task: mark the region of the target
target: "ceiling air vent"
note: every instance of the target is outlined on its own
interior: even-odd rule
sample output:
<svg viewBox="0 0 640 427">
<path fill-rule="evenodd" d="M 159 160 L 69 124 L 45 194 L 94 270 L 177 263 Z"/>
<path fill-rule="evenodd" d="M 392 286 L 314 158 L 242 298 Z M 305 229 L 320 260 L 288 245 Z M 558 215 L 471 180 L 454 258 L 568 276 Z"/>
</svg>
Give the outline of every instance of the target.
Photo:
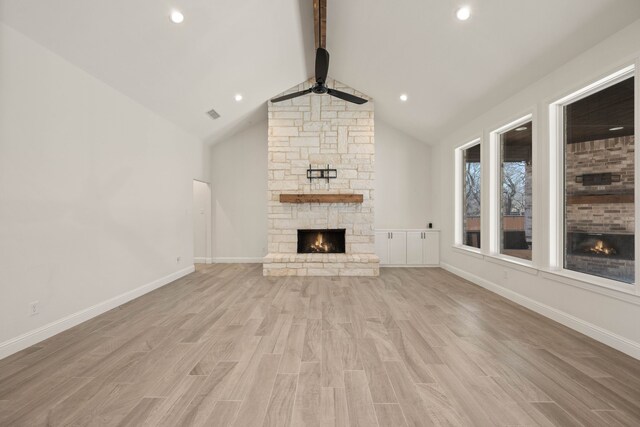
<svg viewBox="0 0 640 427">
<path fill-rule="evenodd" d="M 207 114 L 208 115 L 214 120 L 220 118 L 219 112 L 218 114 L 214 109 L 212 109 L 208 111 Z"/>
</svg>

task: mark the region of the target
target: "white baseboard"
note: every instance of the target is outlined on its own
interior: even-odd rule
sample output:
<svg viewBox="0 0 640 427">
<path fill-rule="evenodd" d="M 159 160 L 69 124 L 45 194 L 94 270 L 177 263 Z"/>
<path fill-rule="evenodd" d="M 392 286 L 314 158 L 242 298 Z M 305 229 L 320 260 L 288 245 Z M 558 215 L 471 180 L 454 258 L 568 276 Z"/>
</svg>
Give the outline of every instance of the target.
<svg viewBox="0 0 640 427">
<path fill-rule="evenodd" d="M 194 263 L 199 264 L 209 264 L 213 263 L 213 258 L 207 257 L 194 257 Z"/>
<path fill-rule="evenodd" d="M 263 263 L 264 257 L 216 257 L 212 258 L 212 263 Z"/>
<path fill-rule="evenodd" d="M 640 343 L 628 339 L 570 314 L 534 300 L 530 298 L 499 285 L 446 263 L 441 263 L 442 268 L 452 273 L 506 298 L 535 312 L 551 319 L 561 324 L 577 331 L 637 359 L 640 359 Z"/>
<path fill-rule="evenodd" d="M 1 343 L 0 344 L 0 360 L 8 356 L 62 332 L 132 300 L 172 282 L 195 271 L 194 266 L 189 266 L 166 276 L 102 302 L 31 331 Z"/>
<path fill-rule="evenodd" d="M 380 268 L 437 268 L 441 266 L 439 265 L 431 265 L 419 264 L 380 264 Z"/>
</svg>

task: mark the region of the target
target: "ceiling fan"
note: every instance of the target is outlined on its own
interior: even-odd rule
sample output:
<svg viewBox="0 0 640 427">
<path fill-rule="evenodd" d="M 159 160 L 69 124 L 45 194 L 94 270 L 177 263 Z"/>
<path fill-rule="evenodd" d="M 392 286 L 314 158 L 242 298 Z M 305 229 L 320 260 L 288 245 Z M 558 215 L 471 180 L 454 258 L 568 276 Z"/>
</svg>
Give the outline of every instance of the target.
<svg viewBox="0 0 640 427">
<path fill-rule="evenodd" d="M 326 82 L 329 65 L 329 52 L 325 49 L 326 41 L 325 28 L 326 30 L 326 0 L 314 0 L 314 14 L 316 46 L 315 74 L 316 82 L 313 86 L 305 90 L 285 95 L 271 99 L 271 102 L 275 103 L 306 95 L 311 93 L 318 94 L 327 94 L 346 101 L 357 104 L 365 104 L 367 100 L 348 93 L 327 87 Z"/>
</svg>

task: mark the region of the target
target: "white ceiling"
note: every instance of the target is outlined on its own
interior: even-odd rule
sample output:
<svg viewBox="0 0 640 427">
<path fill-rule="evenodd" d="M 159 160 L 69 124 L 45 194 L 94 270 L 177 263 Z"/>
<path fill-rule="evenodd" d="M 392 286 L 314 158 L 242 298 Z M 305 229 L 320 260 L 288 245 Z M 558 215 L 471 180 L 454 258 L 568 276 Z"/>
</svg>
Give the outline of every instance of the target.
<svg viewBox="0 0 640 427">
<path fill-rule="evenodd" d="M 214 142 L 266 117 L 265 100 L 313 76 L 313 28 L 311 0 L 0 0 L 0 19 L 135 100 L 208 142 Z M 377 117 L 425 142 L 434 142 L 457 125 L 516 92 L 606 37 L 640 18 L 640 0 L 469 0 L 474 12 L 469 22 L 458 22 L 453 16 L 459 0 L 328 0 L 327 47 L 331 54 L 330 76 L 375 98 Z M 184 24 L 173 25 L 167 17 L 174 7 L 185 14 Z M 204 113 L 213 107 L 223 116 L 214 122 Z M 401 104 L 399 94 L 407 92 L 410 101 Z M 245 97 L 240 104 L 233 99 L 237 92 Z"/>
</svg>

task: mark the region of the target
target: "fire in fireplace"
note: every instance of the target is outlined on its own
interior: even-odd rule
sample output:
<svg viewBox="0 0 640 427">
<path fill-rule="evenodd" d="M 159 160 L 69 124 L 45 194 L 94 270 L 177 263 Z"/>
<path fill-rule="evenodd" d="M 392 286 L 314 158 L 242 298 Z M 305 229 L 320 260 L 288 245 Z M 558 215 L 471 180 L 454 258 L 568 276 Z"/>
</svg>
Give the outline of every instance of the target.
<svg viewBox="0 0 640 427">
<path fill-rule="evenodd" d="M 613 247 L 607 246 L 603 240 L 597 240 L 595 244 L 587 249 L 588 251 L 597 255 L 603 255 L 607 256 L 610 255 L 614 255 L 618 252 Z"/>
<path fill-rule="evenodd" d="M 345 229 L 308 229 L 302 230 L 298 229 L 298 236 L 297 253 L 345 253 Z"/>
<path fill-rule="evenodd" d="M 634 235 L 612 234 L 584 233 L 568 233 L 568 251 L 567 255 L 581 255 L 632 260 L 635 258 Z"/>
<path fill-rule="evenodd" d="M 570 270 L 584 273 L 633 284 L 635 278 L 635 251 L 633 234 L 612 234 L 600 233 L 568 232 L 567 237 L 567 251 L 565 255 L 564 267 Z"/>
</svg>

